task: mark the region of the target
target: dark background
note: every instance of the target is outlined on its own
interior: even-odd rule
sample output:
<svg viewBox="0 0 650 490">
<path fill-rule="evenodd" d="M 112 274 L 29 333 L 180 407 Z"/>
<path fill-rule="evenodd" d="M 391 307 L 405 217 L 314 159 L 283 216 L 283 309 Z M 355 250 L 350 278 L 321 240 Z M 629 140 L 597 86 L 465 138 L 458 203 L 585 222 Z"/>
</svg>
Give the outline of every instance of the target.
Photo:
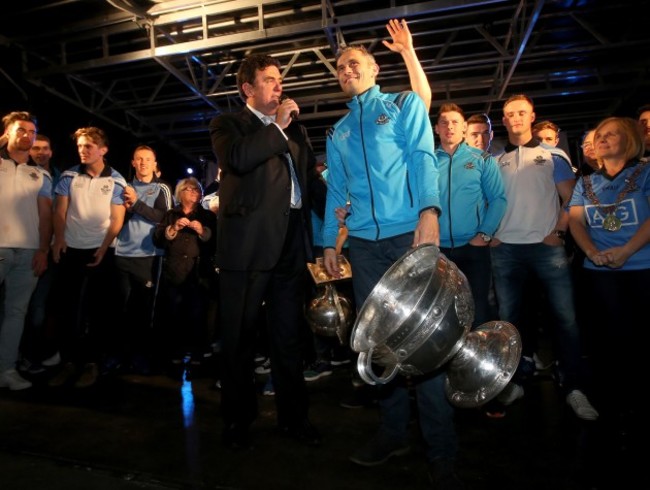
<svg viewBox="0 0 650 490">
<path fill-rule="evenodd" d="M 199 170 L 195 162 L 187 161 L 162 142 L 155 139 L 140 140 L 130 133 L 79 108 L 28 83 L 23 83 L 19 73 L 10 81 L 0 73 L 0 113 L 2 117 L 12 111 L 27 111 L 35 115 L 38 121 L 38 132 L 50 138 L 53 151 L 52 163 L 62 170 L 78 164 L 79 160 L 73 135 L 78 128 L 90 126 L 97 126 L 105 131 L 109 139 L 109 151 L 106 156 L 106 161 L 127 179 L 131 174 L 131 160 L 135 147 L 141 144 L 147 144 L 156 151 L 158 164 L 163 174 L 163 179 L 172 184 L 186 175 L 183 170 L 189 166 Z M 14 81 L 21 81 L 18 86 Z M 209 139 L 207 131 L 205 137 Z"/>
<path fill-rule="evenodd" d="M 107 132 L 110 139 L 109 164 L 127 175 L 132 151 L 137 144 L 148 144 L 156 150 L 164 178 L 173 183 L 190 165 L 200 174 L 212 174 L 214 159 L 208 132 L 209 121 L 219 113 L 239 110 L 244 106 L 236 91 L 235 74 L 241 60 L 249 53 L 266 53 L 278 58 L 283 68 L 284 88 L 301 106 L 300 122 L 306 126 L 317 154 L 325 154 L 325 131 L 348 110 L 332 69 L 337 47 L 359 43 L 372 51 L 380 67 L 378 82 L 383 90 L 393 92 L 409 89 L 408 76 L 402 59 L 380 43 L 390 38 L 385 27 L 390 18 L 407 19 L 415 47 L 434 94 L 430 115 L 433 120 L 441 103 L 451 101 L 460 105 L 468 115 L 485 112 L 492 118 L 495 133 L 494 152 L 502 146 L 505 132 L 500 120 L 503 101 L 516 92 L 533 97 L 538 121 L 548 119 L 561 126 L 562 145 L 579 164 L 581 135 L 604 118 L 612 115 L 636 117 L 636 108 L 650 102 L 650 28 L 650 0 L 432 0 L 329 0 L 325 9 L 319 0 L 251 2 L 227 2 L 220 0 L 24 0 L 4 3 L 0 16 L 0 113 L 28 109 L 40 119 L 40 131 L 52 138 L 56 163 L 63 168 L 79 161 L 70 135 L 79 127 L 96 124 Z"/>
</svg>

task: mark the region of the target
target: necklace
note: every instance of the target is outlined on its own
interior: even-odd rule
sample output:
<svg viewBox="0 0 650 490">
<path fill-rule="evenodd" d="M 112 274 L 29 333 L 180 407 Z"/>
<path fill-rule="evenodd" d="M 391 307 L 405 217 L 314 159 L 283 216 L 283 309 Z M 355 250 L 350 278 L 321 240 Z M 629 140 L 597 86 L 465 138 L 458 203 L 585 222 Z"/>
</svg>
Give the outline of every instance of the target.
<svg viewBox="0 0 650 490">
<path fill-rule="evenodd" d="M 622 226 L 621 220 L 615 214 L 618 207 L 627 194 L 636 188 L 636 179 L 645 165 L 637 164 L 637 167 L 630 177 L 625 179 L 625 186 L 618 195 L 615 203 L 607 206 L 603 206 L 593 191 L 591 179 L 591 175 L 587 175 L 583 177 L 586 196 L 605 214 L 603 224 L 603 228 L 608 231 L 614 232 L 620 230 Z"/>
</svg>

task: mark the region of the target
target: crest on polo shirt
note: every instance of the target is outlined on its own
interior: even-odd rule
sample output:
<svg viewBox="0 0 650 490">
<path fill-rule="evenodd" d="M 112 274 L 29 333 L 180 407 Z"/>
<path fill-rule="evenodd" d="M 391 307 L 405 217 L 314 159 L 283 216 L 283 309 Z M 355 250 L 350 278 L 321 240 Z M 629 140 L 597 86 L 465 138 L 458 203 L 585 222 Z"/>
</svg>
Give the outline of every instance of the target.
<svg viewBox="0 0 650 490">
<path fill-rule="evenodd" d="M 29 177 L 34 181 L 36 181 L 39 179 L 39 175 L 37 171 L 32 171 L 29 173 Z"/>
<path fill-rule="evenodd" d="M 547 161 L 542 155 L 539 155 L 535 157 L 534 162 L 535 165 L 545 165 Z"/>
<path fill-rule="evenodd" d="M 100 192 L 104 195 L 111 193 L 112 189 L 112 184 L 111 186 L 108 182 L 101 187 Z"/>
<path fill-rule="evenodd" d="M 383 125 L 387 124 L 390 120 L 390 118 L 384 114 L 381 114 L 377 119 L 375 122 L 377 125 Z"/>
<path fill-rule="evenodd" d="M 476 168 L 473 162 L 471 161 L 469 162 L 467 162 L 464 166 L 465 169 L 471 170 Z"/>
</svg>

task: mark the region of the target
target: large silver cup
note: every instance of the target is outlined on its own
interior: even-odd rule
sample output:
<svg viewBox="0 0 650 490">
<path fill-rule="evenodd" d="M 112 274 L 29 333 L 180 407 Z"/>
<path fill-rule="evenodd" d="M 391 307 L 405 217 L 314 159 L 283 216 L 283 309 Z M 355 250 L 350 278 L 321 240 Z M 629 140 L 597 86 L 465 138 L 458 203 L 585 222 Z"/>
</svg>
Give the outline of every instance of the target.
<svg viewBox="0 0 650 490">
<path fill-rule="evenodd" d="M 368 384 L 386 384 L 399 373 L 406 376 L 428 374 L 444 366 L 447 372 L 446 389 L 450 401 L 458 406 L 478 406 L 492 399 L 503 389 L 514 373 L 521 354 L 521 344 L 518 332 L 512 325 L 504 322 L 493 322 L 481 326 L 474 332 L 470 332 L 474 314 L 474 305 L 469 285 L 463 273 L 432 244 L 424 244 L 407 252 L 385 273 L 361 307 L 352 331 L 351 348 L 359 353 L 357 369 L 362 379 Z M 375 371 L 376 367 L 383 368 L 379 375 Z"/>
</svg>

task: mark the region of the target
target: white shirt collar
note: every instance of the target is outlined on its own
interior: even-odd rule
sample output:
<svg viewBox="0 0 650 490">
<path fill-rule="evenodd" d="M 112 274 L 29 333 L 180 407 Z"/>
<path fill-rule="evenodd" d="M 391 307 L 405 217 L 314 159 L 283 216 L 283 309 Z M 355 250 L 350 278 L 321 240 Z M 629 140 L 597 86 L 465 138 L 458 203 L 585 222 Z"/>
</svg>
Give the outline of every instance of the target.
<svg viewBox="0 0 650 490">
<path fill-rule="evenodd" d="M 264 123 L 265 123 L 265 118 L 270 118 L 274 123 L 277 115 L 271 115 L 269 116 L 262 113 L 254 108 L 248 104 L 247 103 L 247 107 Z"/>
</svg>

